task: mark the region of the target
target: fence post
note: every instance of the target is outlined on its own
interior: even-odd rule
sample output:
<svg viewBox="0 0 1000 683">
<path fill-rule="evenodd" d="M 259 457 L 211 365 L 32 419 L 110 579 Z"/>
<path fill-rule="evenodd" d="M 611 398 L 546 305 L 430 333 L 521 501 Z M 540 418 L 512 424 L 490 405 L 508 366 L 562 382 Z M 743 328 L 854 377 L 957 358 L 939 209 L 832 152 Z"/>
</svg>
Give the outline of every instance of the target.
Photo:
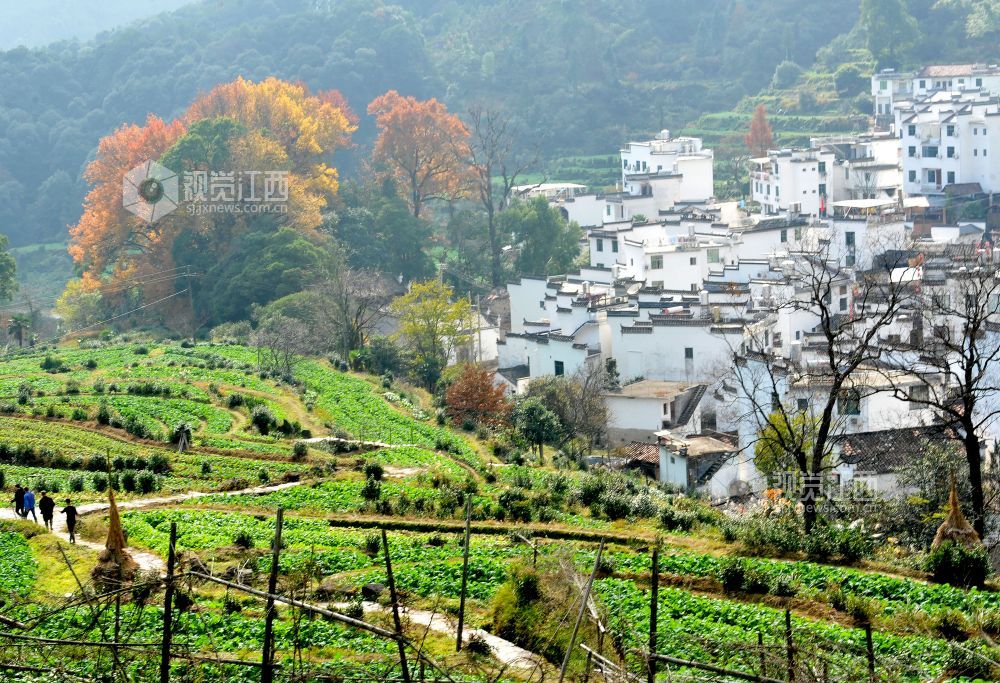
<svg viewBox="0 0 1000 683">
<path fill-rule="evenodd" d="M 273 683 L 273 675 L 274 650 L 273 643 L 273 623 L 276 613 L 274 594 L 276 593 L 283 522 L 283 510 L 280 506 L 277 510 L 275 535 L 272 546 L 272 559 L 268 582 L 268 597 L 266 603 L 266 609 L 262 664 L 261 683 Z"/>
<path fill-rule="evenodd" d="M 763 642 L 763 635 L 761 631 L 757 631 L 757 636 L 759 659 L 759 674 L 762 678 L 766 676 L 766 655 Z"/>
<path fill-rule="evenodd" d="M 405 645 L 401 623 L 399 615 L 398 598 L 393 575 L 386 531 L 384 527 L 381 530 L 382 543 L 385 557 L 385 561 L 392 606 L 392 611 L 402 671 L 402 675 L 403 683 L 410 683 L 410 679 L 406 657 Z"/>
<path fill-rule="evenodd" d="M 657 651 L 657 623 L 658 601 L 659 563 L 659 543 L 657 542 L 652 551 L 651 566 L 649 637 L 648 651 L 650 655 L 647 659 L 648 677 L 648 683 L 655 683 L 656 671 L 656 661 L 653 656 Z"/>
<path fill-rule="evenodd" d="M 790 609 L 785 609 L 785 633 L 787 648 L 787 677 L 789 682 L 794 682 L 795 678 L 794 651 L 794 647 L 791 623 L 791 616 Z"/>
<path fill-rule="evenodd" d="M 468 570 L 472 500 L 472 494 L 467 492 L 466 518 L 465 522 L 462 575 L 456 642 L 456 652 L 461 651 L 462 645 L 464 621 L 464 614 L 466 597 Z"/>
<path fill-rule="evenodd" d="M 558 681 L 563 683 L 565 675 L 583 617 L 587 607 L 592 586 L 599 568 L 602 557 L 605 539 L 601 538 L 598 551 L 594 566 L 585 588 L 581 601 L 579 610 L 575 622 L 570 641 L 567 647 L 564 659 L 561 666 Z"/>
<path fill-rule="evenodd" d="M 169 683 L 170 673 L 170 651 L 172 643 L 172 604 L 174 588 L 174 577 L 177 529 L 176 522 L 171 522 L 167 563 L 167 572 L 165 582 L 164 608 L 162 628 L 163 632 L 163 638 L 161 646 L 160 683 Z"/>
<path fill-rule="evenodd" d="M 875 663 L 873 641 L 871 622 L 865 622 L 865 631 L 868 671 L 870 681 L 875 682 Z"/>
</svg>

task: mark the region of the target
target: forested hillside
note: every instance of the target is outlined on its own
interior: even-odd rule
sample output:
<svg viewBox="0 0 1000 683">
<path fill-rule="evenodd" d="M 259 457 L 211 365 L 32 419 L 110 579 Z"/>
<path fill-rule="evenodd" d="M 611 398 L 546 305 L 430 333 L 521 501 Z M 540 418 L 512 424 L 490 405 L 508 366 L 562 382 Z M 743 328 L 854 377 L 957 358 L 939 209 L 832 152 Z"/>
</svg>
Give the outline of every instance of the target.
<svg viewBox="0 0 1000 683">
<path fill-rule="evenodd" d="M 729 112 L 743 99 L 810 68 L 824 46 L 829 74 L 867 50 L 865 32 L 857 29 L 860 0 L 780 0 L 752 3 L 739 0 L 598 0 L 570 3 L 554 0 L 397 0 L 395 4 L 358 0 L 218 0 L 189 5 L 105 34 L 88 44 L 64 42 L 33 50 L 17 49 L 0 53 L 0 228 L 16 245 L 62 239 L 66 225 L 78 219 L 86 188 L 80 176 L 99 139 L 124 123 L 143 122 L 149 113 L 172 118 L 200 93 L 240 75 L 258 81 L 271 76 L 304 83 L 314 90 L 339 89 L 357 111 L 388 88 L 421 98 L 438 97 L 454 112 L 463 112 L 472 101 L 501 105 L 522 121 L 524 148 L 540 151 L 543 170 L 586 168 L 586 159 L 552 164 L 559 158 L 613 152 L 626 137 L 691 126 L 703 114 Z M 914 0 L 876 4 L 891 23 L 893 12 L 910 12 L 914 33 L 893 38 L 902 44 L 897 56 L 910 61 L 996 60 L 996 21 L 988 3 L 981 0 Z M 337 160 L 348 173 L 364 155 L 374 134 L 371 119 L 362 118 L 352 157 Z M 731 123 L 707 120 L 690 129 L 729 130 Z M 858 82 L 841 95 L 857 96 Z M 7 44 L 18 37 L 5 29 Z"/>
<path fill-rule="evenodd" d="M 844 11 L 836 0 L 810 0 L 804 4 L 784 0 L 752 6 L 727 0 L 658 2 L 618 0 L 570 4 L 553 1 L 373 3 L 361 0 L 263 2 L 237 0 L 194 5 L 103 36 L 91 45 L 63 43 L 36 50 L 15 50 L 0 54 L 0 228 L 17 244 L 58 239 L 78 216 L 86 189 L 79 176 L 98 140 L 122 124 L 143 121 L 149 112 L 165 117 L 177 115 L 198 94 L 240 75 L 258 81 L 270 76 L 303 81 L 313 89 L 339 89 L 359 112 L 376 96 L 391 88 L 419 97 L 437 96 L 459 113 L 472 101 L 498 102 L 521 118 L 533 135 L 523 145 L 541 150 L 542 158 L 614 150 L 626 135 L 682 125 L 706 111 L 726 110 L 770 81 L 775 65 L 787 57 L 809 64 L 817 48 L 855 23 L 857 10 Z M 373 135 L 371 122 L 363 119 L 356 141 L 362 151 Z M 818 20 L 803 22 L 787 9 L 793 5 Z"/>
</svg>

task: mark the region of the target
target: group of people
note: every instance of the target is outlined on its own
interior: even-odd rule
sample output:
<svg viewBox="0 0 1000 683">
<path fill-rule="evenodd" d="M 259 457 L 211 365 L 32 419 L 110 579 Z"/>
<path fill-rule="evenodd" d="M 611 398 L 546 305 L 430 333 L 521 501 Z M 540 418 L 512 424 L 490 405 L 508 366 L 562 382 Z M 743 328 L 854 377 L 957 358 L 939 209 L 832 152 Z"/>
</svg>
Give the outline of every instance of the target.
<svg viewBox="0 0 1000 683">
<path fill-rule="evenodd" d="M 29 487 L 23 487 L 19 484 L 15 486 L 13 502 L 16 514 L 25 520 L 30 515 L 36 524 L 38 520 L 35 510 L 36 506 L 36 495 Z M 37 508 L 41 512 L 43 523 L 47 529 L 53 530 L 53 518 L 56 504 L 46 491 L 40 491 L 40 496 L 37 501 Z M 66 515 L 66 519 L 70 542 L 75 544 L 75 529 L 78 513 L 77 509 L 72 505 L 71 498 L 66 498 L 66 505 L 60 512 Z"/>
</svg>

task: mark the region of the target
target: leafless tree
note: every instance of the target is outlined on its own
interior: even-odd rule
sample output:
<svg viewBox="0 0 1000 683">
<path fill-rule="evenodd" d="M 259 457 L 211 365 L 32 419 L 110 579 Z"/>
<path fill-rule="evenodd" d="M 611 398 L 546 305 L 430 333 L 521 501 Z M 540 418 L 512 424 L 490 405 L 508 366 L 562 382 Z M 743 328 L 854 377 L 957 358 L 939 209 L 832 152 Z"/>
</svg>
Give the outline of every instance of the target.
<svg viewBox="0 0 1000 683">
<path fill-rule="evenodd" d="M 833 442 L 844 429 L 842 415 L 851 411 L 852 405 L 879 388 L 872 381 L 871 368 L 877 366 L 881 354 L 880 338 L 909 303 L 909 286 L 891 277 L 895 265 L 884 261 L 868 272 L 857 273 L 840 265 L 840 258 L 832 258 L 828 246 L 786 260 L 779 288 L 787 294 L 770 304 L 774 314 L 782 312 L 807 317 L 815 324 L 802 347 L 802 358 L 785 357 L 771 335 L 774 316 L 749 326 L 744 349 L 735 358 L 733 375 L 742 396 L 741 418 L 756 426 L 761 447 L 784 454 L 802 477 L 799 499 L 803 506 L 806 532 L 810 533 L 816 522 L 823 473 L 829 466 Z"/>
<path fill-rule="evenodd" d="M 486 211 L 491 265 L 491 282 L 494 287 L 502 285 L 501 252 L 502 245 L 497 230 L 496 216 L 509 202 L 518 177 L 537 162 L 537 153 L 528 158 L 518 158 L 514 152 L 518 134 L 509 117 L 499 111 L 477 106 L 471 108 L 468 115 L 471 137 L 469 143 L 472 167 L 475 175 L 474 187 L 479 201 Z"/>
<path fill-rule="evenodd" d="M 308 330 L 301 322 L 280 314 L 269 314 L 257 319 L 257 325 L 251 335 L 251 343 L 257 350 L 258 370 L 269 369 L 286 374 L 291 374 L 299 356 L 309 353 L 312 339 Z"/>
<path fill-rule="evenodd" d="M 923 265 L 923 285 L 914 319 L 915 333 L 909 343 L 885 349 L 892 366 L 912 368 L 919 371 L 915 376 L 920 382 L 916 387 L 896 385 L 893 391 L 898 398 L 930 409 L 957 433 L 962 442 L 967 460 L 974 528 L 981 538 L 985 538 L 987 505 L 984 483 L 984 462 L 987 453 L 981 438 L 1000 416 L 1000 318 L 1000 276 L 997 257 L 972 245 L 953 245 L 939 255 L 930 257 Z"/>
<path fill-rule="evenodd" d="M 391 300 L 392 294 L 389 285 L 381 274 L 372 270 L 351 268 L 342 262 L 328 278 L 315 288 L 315 304 L 317 317 L 333 335 L 337 351 L 346 359 L 351 350 L 362 348 L 384 314 L 385 308 Z"/>
<path fill-rule="evenodd" d="M 565 431 L 558 446 L 562 448 L 575 439 L 581 439 L 589 448 L 602 441 L 607 428 L 608 412 L 604 397 L 608 380 L 607 373 L 603 365 L 583 366 L 571 376 L 545 377 L 532 382 L 528 394 L 540 399 L 545 406 L 557 416 Z"/>
</svg>

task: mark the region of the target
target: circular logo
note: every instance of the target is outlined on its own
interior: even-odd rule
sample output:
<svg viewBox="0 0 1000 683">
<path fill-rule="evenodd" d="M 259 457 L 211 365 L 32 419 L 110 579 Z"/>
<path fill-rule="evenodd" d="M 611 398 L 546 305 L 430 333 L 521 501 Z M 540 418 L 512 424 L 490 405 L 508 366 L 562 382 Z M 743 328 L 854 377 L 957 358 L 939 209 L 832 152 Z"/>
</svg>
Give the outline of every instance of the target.
<svg viewBox="0 0 1000 683">
<path fill-rule="evenodd" d="M 163 196 L 165 191 L 162 183 L 158 180 L 154 178 L 147 178 L 140 183 L 139 190 L 139 194 L 146 202 L 155 203 L 159 201 Z"/>
</svg>

